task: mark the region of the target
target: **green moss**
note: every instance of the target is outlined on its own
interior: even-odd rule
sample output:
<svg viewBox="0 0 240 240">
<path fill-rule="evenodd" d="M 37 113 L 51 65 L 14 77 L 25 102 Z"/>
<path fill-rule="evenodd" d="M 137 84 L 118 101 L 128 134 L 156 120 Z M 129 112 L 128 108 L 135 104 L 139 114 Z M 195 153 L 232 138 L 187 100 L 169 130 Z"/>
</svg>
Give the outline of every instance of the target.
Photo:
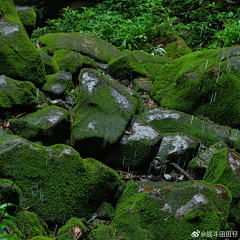
<svg viewBox="0 0 240 240">
<path fill-rule="evenodd" d="M 77 100 L 77 105 L 74 110 L 74 113 L 76 117 L 71 126 L 71 130 L 70 145 L 74 147 L 83 157 L 89 157 L 89 153 L 90 151 L 92 156 L 98 159 L 110 149 L 111 144 L 115 143 L 120 137 L 135 111 L 138 111 L 139 105 L 131 95 L 120 86 L 107 78 L 103 75 L 92 69 L 83 69 L 79 78 L 79 92 Z M 82 82 L 87 82 L 83 79 L 89 79 L 88 75 L 97 83 L 91 92 Z M 89 123 L 93 125 L 93 127 L 89 127 Z M 104 144 L 105 141 L 105 148 L 103 148 Z M 95 146 L 94 149 L 90 146 Z"/>
<path fill-rule="evenodd" d="M 14 80 L 5 76 L 0 77 L 1 81 L 0 86 L 1 91 L 0 98 L 0 116 L 4 119 L 9 118 L 13 115 L 16 115 L 23 112 L 27 110 L 30 111 L 34 110 L 37 105 L 39 101 L 37 98 L 37 90 L 33 83 L 26 81 L 20 81 Z"/>
<path fill-rule="evenodd" d="M 114 217 L 114 210 L 113 206 L 109 203 L 105 202 L 103 202 L 100 206 L 99 210 L 98 215 L 100 219 L 112 220 Z"/>
<path fill-rule="evenodd" d="M 110 198 L 114 195 L 119 182 L 119 177 L 113 170 L 100 163 L 96 160 L 92 163 L 90 158 L 82 160 L 79 154 L 71 147 L 61 144 L 54 145 L 50 147 L 39 146 L 17 136 L 13 135 L 9 135 L 0 140 L 0 160 L 1 177 L 8 176 L 9 179 L 16 178 L 16 184 L 22 191 L 23 196 L 21 201 L 20 206 L 29 209 L 50 222 L 58 224 L 63 224 L 72 216 L 90 218 L 104 200 Z M 12 147 L 13 142 L 15 147 Z"/>
<path fill-rule="evenodd" d="M 146 70 L 149 74 L 149 76 L 150 80 L 154 81 L 159 75 L 158 73 L 161 68 L 164 65 L 160 64 L 157 64 L 149 62 L 145 62 L 147 63 L 143 63 L 143 65 Z"/>
<path fill-rule="evenodd" d="M 43 85 L 42 90 L 48 92 L 51 96 L 53 98 L 58 98 L 62 96 L 63 96 L 64 92 L 68 92 L 73 89 L 75 89 L 75 86 L 72 80 L 72 75 L 69 73 L 62 71 L 55 74 L 49 75 L 47 77 L 47 82 Z"/>
<path fill-rule="evenodd" d="M 97 69 L 97 63 L 91 58 L 87 56 L 83 55 L 83 59 L 82 68 L 90 68 Z"/>
<path fill-rule="evenodd" d="M 68 72 L 72 74 L 77 73 L 79 73 L 82 66 L 83 58 L 81 54 L 79 54 L 79 53 L 64 49 L 59 49 L 61 50 L 57 50 L 53 57 L 54 60 L 55 58 L 59 66 L 60 71 L 63 71 Z"/>
<path fill-rule="evenodd" d="M 231 200 L 231 193 L 226 189 L 219 185 L 212 186 L 212 185 L 202 181 L 191 181 L 167 184 L 162 182 L 154 183 L 128 181 L 124 193 L 118 202 L 115 217 L 113 221 L 109 226 L 116 230 L 116 235 L 121 236 L 126 240 L 139 239 L 154 239 L 158 240 L 165 239 L 178 239 L 183 240 L 187 239 L 192 240 L 191 233 L 199 229 L 206 231 L 216 231 L 223 230 L 226 224 Z M 223 195 L 217 195 L 216 188 L 221 188 Z M 199 203 L 193 201 L 198 195 L 201 199 Z M 206 239 L 200 235 L 198 239 Z M 215 236 L 213 239 L 217 239 Z"/>
<path fill-rule="evenodd" d="M 174 133 L 181 133 L 197 139 L 201 141 L 204 145 L 208 147 L 218 142 L 222 142 L 228 145 L 228 137 L 232 129 L 226 126 L 221 126 L 206 122 L 198 119 L 198 118 L 185 113 L 173 110 L 156 107 L 151 107 L 146 109 L 142 118 L 144 120 L 152 125 L 157 128 L 159 132 L 163 134 Z"/>
<path fill-rule="evenodd" d="M 44 65 L 39 53 L 33 45 L 30 40 L 19 18 L 16 10 L 12 1 L 7 1 L 1 0 L 0 3 L 1 12 L 4 17 L 4 22 L 1 23 L 7 28 L 11 28 L 15 30 L 10 35 L 0 34 L 0 40 L 1 44 L 0 51 L 1 58 L 0 59 L 0 70 L 1 74 L 19 80 L 28 81 L 33 82 L 36 86 L 40 86 L 45 80 L 45 72 Z"/>
<path fill-rule="evenodd" d="M 83 223 L 82 223 L 80 219 L 74 218 L 70 218 L 72 219 L 69 219 L 65 225 L 59 229 L 58 230 L 57 234 L 60 235 L 64 235 L 67 231 L 68 233 L 68 229 L 73 227 L 78 226 L 83 228 L 84 232 L 86 232 L 86 228 Z M 66 239 L 66 238 L 62 236 L 61 239 Z M 71 237 L 70 239 L 72 238 L 73 240 L 73 237 L 71 233 Z"/>
<path fill-rule="evenodd" d="M 151 94 L 154 100 L 164 108 L 174 109 L 188 114 L 197 115 L 203 115 L 208 117 L 218 124 L 230 126 L 234 128 L 239 125 L 239 112 L 238 95 L 240 87 L 237 77 L 238 72 L 237 67 L 231 68 L 230 73 L 226 70 L 228 62 L 227 59 L 228 52 L 230 51 L 229 60 L 235 66 L 237 61 L 233 58 L 237 55 L 239 47 L 233 47 L 218 51 L 216 50 L 209 50 L 204 53 L 196 52 L 186 55 L 172 62 L 171 64 L 163 66 L 159 72 L 159 77 L 154 82 Z M 221 65 L 220 62 L 221 57 L 222 58 Z M 220 63 L 221 68 L 218 67 Z M 206 65 L 208 59 L 208 65 Z"/>
<path fill-rule="evenodd" d="M 18 14 L 19 18 L 23 25 L 29 37 L 30 38 L 31 38 L 31 34 L 34 29 L 35 29 L 36 19 L 36 14 L 32 7 L 17 7 L 16 10 Z"/>
<path fill-rule="evenodd" d="M 56 238 L 52 238 L 41 236 L 37 236 L 31 239 L 29 240 L 56 240 Z"/>
<path fill-rule="evenodd" d="M 100 226 L 96 229 L 93 229 L 90 234 L 90 238 L 91 237 L 95 240 L 115 240 L 117 236 L 115 238 L 114 235 L 115 229 L 109 226 Z"/>
<path fill-rule="evenodd" d="M 131 75 L 132 77 L 133 78 L 140 76 L 138 75 L 145 76 L 146 76 L 146 70 L 145 70 L 143 65 L 139 62 L 135 56 L 131 54 L 128 55 L 122 56 L 121 56 L 115 59 L 109 61 L 108 66 L 110 73 L 116 78 L 120 80 L 127 79 L 131 79 Z"/>
<path fill-rule="evenodd" d="M 74 51 L 90 57 L 97 61 L 101 61 L 108 62 L 110 59 L 110 57 L 105 50 L 103 50 L 99 44 L 94 40 L 92 38 L 85 35 L 80 34 L 76 33 L 50 33 L 52 34 L 47 34 L 38 38 L 39 43 L 44 47 L 44 51 L 49 54 L 53 55 L 54 51 L 57 50 L 62 49 L 66 49 Z"/>
<path fill-rule="evenodd" d="M 54 74 L 58 72 L 59 72 L 59 67 L 56 59 L 52 58 L 52 57 L 47 55 L 47 54 L 40 50 L 39 51 L 39 52 L 42 58 L 44 63 L 45 69 L 47 75 Z"/>
<path fill-rule="evenodd" d="M 175 59 L 175 58 L 180 57 L 184 55 L 188 54 L 192 52 L 183 39 L 177 35 L 174 35 L 167 37 L 161 40 L 161 43 L 167 46 L 164 48 L 167 53 L 167 56 L 171 57 Z"/>
<path fill-rule="evenodd" d="M 92 37 L 102 48 L 103 49 L 107 52 L 111 59 L 118 58 L 116 57 L 122 56 L 122 53 L 113 45 L 102 39 L 94 37 Z"/>
<path fill-rule="evenodd" d="M 133 82 L 134 90 L 138 92 L 151 91 L 152 87 L 152 83 L 149 79 L 145 78 L 135 78 Z"/>
</svg>

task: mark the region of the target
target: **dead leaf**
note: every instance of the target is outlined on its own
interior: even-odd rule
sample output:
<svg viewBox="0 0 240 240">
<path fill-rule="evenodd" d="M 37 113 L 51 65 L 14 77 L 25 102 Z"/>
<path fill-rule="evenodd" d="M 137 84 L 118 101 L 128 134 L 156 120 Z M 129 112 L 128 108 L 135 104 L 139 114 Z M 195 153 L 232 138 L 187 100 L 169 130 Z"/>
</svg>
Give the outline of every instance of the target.
<svg viewBox="0 0 240 240">
<path fill-rule="evenodd" d="M 70 230 L 74 238 L 74 240 L 79 240 L 84 238 L 84 232 L 83 228 L 79 226 L 75 226 L 75 227 L 70 228 Z"/>
<path fill-rule="evenodd" d="M 201 47 L 204 42 L 204 41 L 201 43 L 200 43 L 199 47 Z"/>
<path fill-rule="evenodd" d="M 164 221 L 168 220 L 169 217 L 168 216 L 165 220 L 164 218 Z"/>
<path fill-rule="evenodd" d="M 53 55 L 55 55 L 56 51 L 55 49 Z"/>
</svg>

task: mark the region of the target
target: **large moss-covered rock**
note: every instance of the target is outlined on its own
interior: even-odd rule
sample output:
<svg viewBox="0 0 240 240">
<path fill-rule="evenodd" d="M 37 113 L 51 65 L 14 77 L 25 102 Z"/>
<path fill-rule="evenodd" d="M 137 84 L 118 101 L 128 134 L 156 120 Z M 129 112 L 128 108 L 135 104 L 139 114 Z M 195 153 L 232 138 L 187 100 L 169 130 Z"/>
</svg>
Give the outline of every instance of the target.
<svg viewBox="0 0 240 240">
<path fill-rule="evenodd" d="M 57 62 L 59 66 L 60 71 L 63 71 L 68 72 L 72 74 L 79 74 L 82 67 L 83 58 L 81 54 L 68 50 L 65 49 L 61 49 L 56 51 L 53 57 Z"/>
<path fill-rule="evenodd" d="M 19 80 L 23 80 L 32 82 L 36 85 L 39 86 L 44 82 L 45 78 L 45 72 L 44 65 L 39 53 L 33 45 L 30 40 L 19 18 L 16 10 L 12 1 L 13 0 L 5 1 L 1 0 L 0 3 L 1 14 L 0 19 L 0 69 L 0 75 L 5 75 L 12 78 Z"/>
<path fill-rule="evenodd" d="M 90 218 L 104 200 L 111 198 L 118 186 L 119 178 L 117 174 L 110 168 L 93 159 L 82 159 L 79 154 L 75 150 L 68 146 L 60 144 L 49 147 L 45 147 L 34 144 L 26 140 L 14 135 L 9 135 L 0 140 L 0 176 L 4 178 L 8 177 L 10 179 L 14 177 L 16 179 L 16 185 L 20 187 L 22 191 L 22 199 L 20 207 L 31 207 L 31 211 L 36 213 L 45 220 L 59 224 L 64 224 L 72 215 L 78 218 L 83 217 L 87 219 Z"/>
<path fill-rule="evenodd" d="M 146 72 L 147 73 L 144 67 L 137 59 L 134 55 L 130 54 L 127 55 L 119 57 L 109 61 L 108 65 L 110 73 L 116 78 L 120 80 L 126 79 L 130 79 L 135 78 L 139 76 L 146 76 Z"/>
<path fill-rule="evenodd" d="M 69 92 L 71 90 L 75 88 L 75 86 L 72 80 L 72 76 L 70 73 L 62 71 L 58 72 L 58 73 L 50 75 L 47 76 L 47 82 L 43 85 L 42 90 L 43 91 L 47 92 L 53 98 L 59 98 L 63 96 L 65 92 Z"/>
<path fill-rule="evenodd" d="M 195 52 L 184 56 L 174 61 L 168 65 L 163 66 L 159 72 L 159 76 L 154 82 L 151 94 L 154 100 L 164 108 L 172 109 L 194 115 L 201 114 L 208 117 L 217 123 L 235 128 L 239 126 L 240 122 L 239 101 L 239 78 L 238 80 L 239 69 L 240 47 L 227 48 L 219 50 L 211 50 L 204 52 Z"/>
<path fill-rule="evenodd" d="M 56 50 L 56 51 L 60 49 L 66 49 L 74 51 L 90 57 L 97 61 L 101 61 L 108 62 L 110 59 L 110 57 L 104 49 L 94 40 L 90 37 L 86 35 L 75 33 L 50 33 L 52 34 L 47 34 L 38 38 L 39 43 L 41 43 L 41 46 L 45 46 L 44 51 L 49 53 L 53 55 L 54 51 Z"/>
<path fill-rule="evenodd" d="M 46 74 L 47 75 L 55 74 L 55 73 L 59 72 L 59 67 L 57 63 L 57 60 L 53 58 L 42 51 L 40 49 L 39 52 L 41 56 L 44 63 Z"/>
<path fill-rule="evenodd" d="M 59 143 L 62 143 L 65 139 L 69 138 L 70 130 L 70 113 L 66 110 L 53 105 L 51 105 L 37 111 L 29 114 L 19 119 L 12 119 L 8 121 L 14 134 L 32 141 L 42 141 L 46 145 L 51 145 Z"/>
<path fill-rule="evenodd" d="M 18 14 L 19 18 L 23 25 L 29 37 L 30 39 L 31 37 L 32 32 L 35 28 L 36 18 L 36 14 L 32 7 L 16 7 L 16 10 Z"/>
<path fill-rule="evenodd" d="M 227 148 L 218 151 L 214 153 L 213 154 L 211 158 L 205 174 L 203 180 L 209 182 L 213 184 L 219 184 L 223 185 L 230 190 L 231 193 L 235 204 L 234 208 L 236 208 L 237 203 L 238 205 L 237 209 L 238 208 L 239 210 L 240 194 L 240 154 L 239 154 L 231 149 Z M 240 224 L 240 220 L 238 212 L 231 210 L 231 218 L 232 218 L 239 224 Z"/>
<path fill-rule="evenodd" d="M 119 57 L 123 55 L 115 46 L 102 39 L 96 37 L 92 37 L 108 54 L 112 60 L 113 59 Z"/>
<path fill-rule="evenodd" d="M 50 234 L 50 230 L 48 228 L 47 224 L 36 214 L 35 213 L 24 210 L 17 213 L 16 217 L 19 221 L 12 220 L 8 220 L 7 223 L 6 227 L 9 232 L 10 230 L 10 232 L 15 239 L 19 240 L 23 237 L 27 239 L 30 239 L 39 235 L 46 237 Z"/>
<path fill-rule="evenodd" d="M 79 91 L 77 101 L 77 105 L 74 110 L 75 118 L 74 122 L 72 123 L 71 130 L 70 145 L 79 152 L 82 157 L 93 157 L 98 159 L 108 151 L 116 141 L 120 138 L 124 131 L 133 114 L 137 111 L 139 107 L 138 103 L 133 96 L 132 96 L 120 86 L 112 81 L 102 74 L 93 69 L 83 69 L 79 77 Z"/>
<path fill-rule="evenodd" d="M 25 111 L 33 111 L 37 105 L 38 103 L 37 94 L 37 90 L 33 83 L 32 83 L 28 81 L 20 81 L 14 80 L 5 76 L 6 75 L 1 75 L 0 78 L 0 118 L 4 119 L 9 118 L 13 115 L 15 115 L 21 113 Z"/>
<path fill-rule="evenodd" d="M 230 144 L 229 139 L 231 132 L 231 128 L 225 126 L 221 126 L 208 122 L 201 120 L 198 118 L 178 111 L 156 107 L 152 107 L 146 109 L 142 117 L 145 121 L 149 123 L 158 129 L 162 134 L 173 133 L 178 133 L 185 134 L 192 137 L 200 140 L 205 146 L 209 147 L 214 144 L 218 142 L 222 142 L 228 145 Z"/>
<path fill-rule="evenodd" d="M 232 196 L 228 189 L 220 185 L 212 185 L 203 181 L 195 181 L 175 182 L 168 184 L 161 182 L 139 182 L 129 181 L 123 194 L 117 203 L 116 214 L 114 219 L 109 228 L 116 229 L 116 235 L 121 236 L 127 240 L 135 240 L 149 239 L 156 240 L 175 239 L 184 240 L 193 238 L 192 233 L 200 229 L 199 234 L 200 239 L 206 239 L 207 231 L 214 231 L 218 233 L 220 230 L 224 230 L 226 225 Z M 212 235 L 212 239 L 217 239 L 217 236 Z M 97 229 L 94 234 L 99 235 Z"/>
<path fill-rule="evenodd" d="M 198 155 L 189 162 L 189 166 L 190 170 L 194 175 L 195 176 L 194 179 L 203 179 L 204 176 L 206 172 L 206 170 L 208 166 L 213 153 L 224 148 L 228 148 L 227 147 L 224 143 L 219 142 L 209 147 L 210 148 L 199 153 L 200 149 L 199 147 Z"/>
<path fill-rule="evenodd" d="M 189 47 L 188 47 L 186 43 L 180 36 L 176 35 L 172 35 L 167 37 L 166 37 L 162 39 L 158 42 L 157 40 L 156 43 L 156 44 L 160 44 L 160 43 L 165 45 L 165 46 L 164 50 L 167 52 L 167 56 L 174 58 L 174 59 L 190 53 L 192 52 Z"/>
<path fill-rule="evenodd" d="M 20 188 L 10 180 L 6 179 L 0 179 L 0 206 L 3 204 L 7 203 L 11 203 L 17 205 L 15 206 L 19 206 L 22 194 Z M 6 208 L 7 210 L 6 212 L 10 214 L 13 214 L 16 209 L 16 207 L 14 206 L 10 206 Z"/>
<path fill-rule="evenodd" d="M 156 128 L 145 122 L 135 115 L 134 115 L 131 122 L 123 135 L 118 143 L 114 145 L 112 149 L 103 157 L 102 162 L 110 166 L 115 169 L 116 168 L 124 168 L 122 169 L 131 168 L 139 168 L 148 167 L 150 163 L 154 157 L 160 145 L 162 136 L 161 135 Z"/>
<path fill-rule="evenodd" d="M 162 56 L 152 55 L 146 52 L 139 50 L 134 50 L 132 53 L 142 64 L 148 73 L 150 80 L 154 81 L 158 76 L 158 73 L 161 68 L 163 65 L 168 64 L 173 61 L 173 59 L 169 57 Z"/>
</svg>

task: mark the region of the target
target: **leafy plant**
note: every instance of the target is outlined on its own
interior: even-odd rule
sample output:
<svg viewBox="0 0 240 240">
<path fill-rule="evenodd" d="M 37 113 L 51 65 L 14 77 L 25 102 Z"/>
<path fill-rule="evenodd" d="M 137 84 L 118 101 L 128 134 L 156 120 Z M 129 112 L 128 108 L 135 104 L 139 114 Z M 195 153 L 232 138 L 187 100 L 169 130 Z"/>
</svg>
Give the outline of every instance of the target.
<svg viewBox="0 0 240 240">
<path fill-rule="evenodd" d="M 7 217 L 15 220 L 18 221 L 18 219 L 17 219 L 6 212 L 6 208 L 9 206 L 15 206 L 17 210 L 18 207 L 14 204 L 10 203 L 5 203 L 0 206 L 0 213 L 1 215 L 0 222 L 2 221 L 3 217 Z M 5 240 L 16 240 L 9 234 L 4 234 L 1 232 L 5 229 L 7 222 L 8 221 L 3 221 L 0 225 L 0 239 Z"/>
</svg>

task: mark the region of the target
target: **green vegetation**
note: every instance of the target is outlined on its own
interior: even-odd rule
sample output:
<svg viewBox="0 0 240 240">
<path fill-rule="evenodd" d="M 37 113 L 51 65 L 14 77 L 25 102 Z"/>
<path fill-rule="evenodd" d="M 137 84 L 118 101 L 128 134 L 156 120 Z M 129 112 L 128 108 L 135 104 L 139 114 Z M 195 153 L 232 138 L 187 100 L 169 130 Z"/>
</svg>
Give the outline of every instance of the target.
<svg viewBox="0 0 240 240">
<path fill-rule="evenodd" d="M 64 11 L 60 18 L 46 21 L 48 26 L 36 29 L 32 35 L 32 40 L 35 44 L 38 36 L 53 32 L 75 32 L 87 34 L 103 39 L 116 46 L 123 52 L 129 53 L 133 49 L 143 49 L 148 52 L 155 49 L 154 54 L 159 54 L 160 52 L 154 44 L 155 38 L 163 38 L 173 34 L 176 34 L 183 38 L 189 47 L 200 50 L 204 50 L 210 48 L 216 48 L 219 46 L 231 46 L 239 42 L 240 31 L 239 30 L 240 22 L 239 17 L 240 9 L 235 2 L 222 0 L 215 2 L 208 0 L 133 0 L 123 0 L 119 1 L 113 0 L 107 0 L 93 7 L 84 7 L 80 10 L 73 10 L 67 7 L 63 9 Z M 164 55 L 163 50 L 160 55 Z"/>
</svg>

